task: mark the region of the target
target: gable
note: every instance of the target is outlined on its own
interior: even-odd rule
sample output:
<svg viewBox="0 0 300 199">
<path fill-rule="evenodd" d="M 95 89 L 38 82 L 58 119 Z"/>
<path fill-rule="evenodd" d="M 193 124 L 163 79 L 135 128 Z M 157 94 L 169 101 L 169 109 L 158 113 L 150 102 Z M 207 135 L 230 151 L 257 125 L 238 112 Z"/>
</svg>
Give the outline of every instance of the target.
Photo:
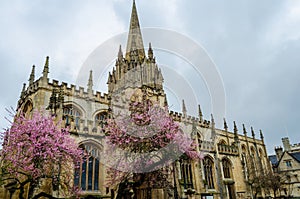
<svg viewBox="0 0 300 199">
<path fill-rule="evenodd" d="M 300 165 L 299 161 L 296 160 L 290 153 L 286 152 L 284 152 L 284 153 L 280 159 L 278 164 L 278 168 L 282 171 L 291 170 L 300 169 Z"/>
</svg>

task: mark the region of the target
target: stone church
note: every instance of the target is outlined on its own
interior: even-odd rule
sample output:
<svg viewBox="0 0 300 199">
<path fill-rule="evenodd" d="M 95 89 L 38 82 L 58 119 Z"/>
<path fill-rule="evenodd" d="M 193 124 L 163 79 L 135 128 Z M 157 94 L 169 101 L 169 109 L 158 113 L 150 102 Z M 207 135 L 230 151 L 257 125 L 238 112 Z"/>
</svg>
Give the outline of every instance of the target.
<svg viewBox="0 0 300 199">
<path fill-rule="evenodd" d="M 239 133 L 235 122 L 233 131 L 229 129 L 224 118 L 224 127 L 216 128 L 213 116 L 208 119 L 204 119 L 199 105 L 198 108 L 199 115 L 195 117 L 189 116 L 183 102 L 182 113 L 169 111 L 170 116 L 196 143 L 197 151 L 203 152 L 204 156 L 201 160 L 192 160 L 183 156 L 178 157 L 174 162 L 173 170 L 168 173 L 172 186 L 168 190 L 163 187 L 157 187 L 149 190 L 142 187 L 135 190 L 130 196 L 120 195 L 116 189 L 107 185 L 107 169 L 101 160 L 101 152 L 104 147 L 103 140 L 105 136 L 104 132 L 105 122 L 108 117 L 114 117 L 115 110 L 121 107 L 133 98 L 138 98 L 144 95 L 149 99 L 154 100 L 162 107 L 167 106 L 168 102 L 164 88 L 164 75 L 157 64 L 151 44 L 145 48 L 143 41 L 135 2 L 133 2 L 127 44 L 125 53 L 122 52 L 122 47 L 116 54 L 115 66 L 108 75 L 108 93 L 103 93 L 93 90 L 93 76 L 91 71 L 85 88 L 48 78 L 49 68 L 49 58 L 47 56 L 41 77 L 35 78 L 35 66 L 33 66 L 28 85 L 24 85 L 17 106 L 17 110 L 29 115 L 35 110 L 44 109 L 56 114 L 70 130 L 72 136 L 76 137 L 76 141 L 90 154 L 88 161 L 82 162 L 79 178 L 73 181 L 82 189 L 81 198 L 112 198 L 161 199 L 177 198 L 214 199 L 220 198 L 239 199 L 252 198 L 254 194 L 261 198 L 267 196 L 268 192 L 261 189 L 255 193 L 252 180 L 256 176 L 270 171 L 271 167 L 269 162 L 262 132 L 254 132 L 253 128 L 246 130 L 245 126 Z M 3 193 L 3 198 L 10 198 L 8 190 Z M 213 139 L 206 139 L 208 137 Z"/>
</svg>

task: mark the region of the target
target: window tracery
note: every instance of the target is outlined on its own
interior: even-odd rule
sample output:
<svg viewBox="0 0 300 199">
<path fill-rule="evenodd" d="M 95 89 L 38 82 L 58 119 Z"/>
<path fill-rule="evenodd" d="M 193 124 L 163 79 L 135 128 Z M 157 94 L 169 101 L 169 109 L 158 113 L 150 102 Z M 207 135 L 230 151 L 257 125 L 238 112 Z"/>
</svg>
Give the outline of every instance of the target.
<svg viewBox="0 0 300 199">
<path fill-rule="evenodd" d="M 203 164 L 205 180 L 207 185 L 208 189 L 213 189 L 215 188 L 214 183 L 214 176 L 213 171 L 214 165 L 213 160 L 209 157 L 205 157 L 203 160 Z"/>
<path fill-rule="evenodd" d="M 225 178 L 231 178 L 231 164 L 227 158 L 226 158 L 222 160 L 223 171 L 224 177 Z"/>
<path fill-rule="evenodd" d="M 191 161 L 188 159 L 182 159 L 180 162 L 181 171 L 181 175 L 183 180 L 184 187 L 185 189 L 192 188 L 193 188 L 193 178 L 192 174 L 193 176 Z"/>
<path fill-rule="evenodd" d="M 65 125 L 68 126 L 70 126 L 72 121 L 74 121 L 75 127 L 77 129 L 79 129 L 80 121 L 81 116 L 82 118 L 82 113 L 79 109 L 72 105 L 68 105 L 63 108 L 63 113 L 65 121 Z"/>
<path fill-rule="evenodd" d="M 31 117 L 33 109 L 33 105 L 31 101 L 29 99 L 24 106 L 23 110 L 22 111 L 22 112 L 26 118 Z"/>
<path fill-rule="evenodd" d="M 95 123 L 97 127 L 98 125 L 102 128 L 104 127 L 106 120 L 108 117 L 108 113 L 103 111 L 104 112 L 99 112 L 101 113 L 96 114 L 95 119 Z"/>
<path fill-rule="evenodd" d="M 96 191 L 100 190 L 100 179 L 102 178 L 101 173 L 100 155 L 100 151 L 95 145 L 89 144 L 83 144 L 85 145 L 80 145 L 81 149 L 82 147 L 88 155 L 83 161 L 78 169 L 75 170 L 75 178 L 74 182 L 81 190 L 86 191 Z"/>
</svg>

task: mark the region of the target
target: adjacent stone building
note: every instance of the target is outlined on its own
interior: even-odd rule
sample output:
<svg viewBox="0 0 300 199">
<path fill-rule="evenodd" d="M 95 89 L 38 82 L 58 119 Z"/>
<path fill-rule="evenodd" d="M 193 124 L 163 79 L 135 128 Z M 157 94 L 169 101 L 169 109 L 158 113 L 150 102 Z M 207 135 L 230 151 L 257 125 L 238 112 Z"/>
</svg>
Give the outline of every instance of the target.
<svg viewBox="0 0 300 199">
<path fill-rule="evenodd" d="M 274 172 L 280 174 L 282 181 L 283 185 L 279 191 L 280 191 L 280 195 L 284 197 L 295 198 L 299 198 L 300 196 L 300 143 L 292 145 L 291 145 L 288 137 L 283 137 L 282 140 L 283 148 L 280 146 L 275 148 L 276 155 L 273 155 L 269 156 L 269 158 L 272 164 Z"/>
<path fill-rule="evenodd" d="M 28 85 L 24 84 L 18 104 L 17 110 L 22 111 L 29 116 L 34 110 L 45 109 L 57 115 L 57 119 L 62 119 L 64 125 L 70 127 L 70 131 L 77 140 L 79 146 L 83 146 L 90 155 L 87 162 L 82 163 L 80 171 L 80 178 L 74 181 L 82 190 L 82 197 L 112 197 L 117 196 L 117 191 L 112 187 L 107 186 L 105 182 L 107 178 L 107 169 L 101 161 L 101 153 L 104 149 L 104 136 L 105 120 L 109 117 L 113 117 L 116 109 L 125 107 L 132 98 L 138 98 L 145 94 L 147 98 L 156 101 L 161 107 L 168 105 L 163 83 L 163 75 L 156 62 L 151 44 L 145 50 L 139 23 L 135 2 L 133 2 L 126 52 L 122 53 L 122 48 L 118 51 L 114 69 L 108 75 L 108 93 L 103 93 L 93 90 L 93 76 L 91 71 L 85 88 L 49 79 L 49 57 L 46 58 L 42 76 L 35 78 L 35 66 L 33 66 Z M 176 198 L 216 198 L 242 199 L 251 198 L 253 194 L 261 197 L 269 194 L 260 188 L 259 193 L 254 193 L 251 181 L 254 177 L 271 171 L 263 135 L 260 130 L 257 137 L 252 127 L 248 132 L 245 127 L 239 132 L 235 123 L 233 131 L 229 129 L 224 118 L 224 128 L 216 128 L 213 116 L 209 119 L 204 119 L 200 106 L 195 104 L 196 108 L 200 114 L 196 117 L 189 116 L 183 100 L 182 113 L 170 111 L 170 115 L 197 144 L 197 150 L 202 152 L 205 157 L 201 160 L 191 160 L 183 156 L 176 160 L 172 172 L 168 174 L 173 185 L 171 190 L 167 190 L 162 187 L 146 191 L 142 188 L 137 190 L 133 197 L 138 199 L 147 198 L 159 199 Z M 9 198 L 9 190 L 4 189 L 3 198 Z"/>
</svg>

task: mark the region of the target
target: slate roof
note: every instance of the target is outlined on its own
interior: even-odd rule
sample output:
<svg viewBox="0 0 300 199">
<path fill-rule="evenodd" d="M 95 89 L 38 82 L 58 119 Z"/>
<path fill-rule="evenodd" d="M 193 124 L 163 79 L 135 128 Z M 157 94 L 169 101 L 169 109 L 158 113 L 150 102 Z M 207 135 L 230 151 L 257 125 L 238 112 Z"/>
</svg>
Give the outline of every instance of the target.
<svg viewBox="0 0 300 199">
<path fill-rule="evenodd" d="M 271 160 L 272 165 L 276 165 L 278 163 L 277 156 L 275 155 L 270 155 L 269 158 L 270 162 Z"/>
<path fill-rule="evenodd" d="M 292 157 L 300 163 L 300 152 L 295 152 L 293 153 L 289 153 Z"/>
</svg>

